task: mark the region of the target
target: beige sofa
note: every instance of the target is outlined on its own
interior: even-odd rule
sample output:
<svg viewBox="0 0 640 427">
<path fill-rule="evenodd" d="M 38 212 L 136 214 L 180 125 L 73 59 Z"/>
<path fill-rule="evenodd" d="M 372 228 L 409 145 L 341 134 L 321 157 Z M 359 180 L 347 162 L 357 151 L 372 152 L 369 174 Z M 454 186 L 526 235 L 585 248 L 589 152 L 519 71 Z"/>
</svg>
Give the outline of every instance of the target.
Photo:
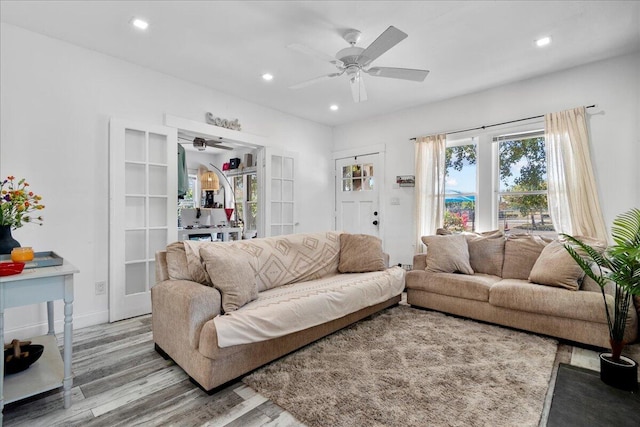
<svg viewBox="0 0 640 427">
<path fill-rule="evenodd" d="M 385 308 L 399 303 L 404 286 L 405 271 L 399 267 L 387 268 L 379 239 L 366 236 L 327 232 L 302 234 L 224 243 L 176 242 L 156 254 L 156 284 L 152 289 L 152 306 L 153 338 L 158 351 L 174 360 L 195 382 L 208 391 L 258 367 Z"/>
<path fill-rule="evenodd" d="M 500 233 L 493 232 L 483 235 L 471 234 L 452 236 L 434 236 L 422 237 L 428 248 L 426 254 L 414 255 L 413 268 L 406 276 L 407 302 L 411 305 L 435 310 L 604 348 L 609 348 L 609 334 L 601 290 L 595 282 L 583 274 L 558 241 L 550 241 L 534 236 L 511 236 L 505 239 Z M 638 334 L 638 315 L 633 306 L 629 311 L 625 336 L 627 342 L 636 341 Z M 606 290 L 608 304 L 613 304 L 612 290 L 610 286 Z"/>
</svg>

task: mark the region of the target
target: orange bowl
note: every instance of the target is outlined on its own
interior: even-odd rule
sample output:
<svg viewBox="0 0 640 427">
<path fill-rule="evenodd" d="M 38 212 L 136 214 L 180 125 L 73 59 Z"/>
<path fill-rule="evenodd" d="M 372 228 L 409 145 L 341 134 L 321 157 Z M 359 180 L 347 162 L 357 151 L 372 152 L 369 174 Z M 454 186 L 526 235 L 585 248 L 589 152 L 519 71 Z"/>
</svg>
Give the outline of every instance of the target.
<svg viewBox="0 0 640 427">
<path fill-rule="evenodd" d="M 12 249 L 11 256 L 12 261 L 17 262 L 26 262 L 34 260 L 34 250 L 30 247 L 18 247 Z"/>
<path fill-rule="evenodd" d="M 12 275 L 19 274 L 23 271 L 25 264 L 24 262 L 4 262 L 0 264 L 0 276 L 7 276 Z"/>
</svg>

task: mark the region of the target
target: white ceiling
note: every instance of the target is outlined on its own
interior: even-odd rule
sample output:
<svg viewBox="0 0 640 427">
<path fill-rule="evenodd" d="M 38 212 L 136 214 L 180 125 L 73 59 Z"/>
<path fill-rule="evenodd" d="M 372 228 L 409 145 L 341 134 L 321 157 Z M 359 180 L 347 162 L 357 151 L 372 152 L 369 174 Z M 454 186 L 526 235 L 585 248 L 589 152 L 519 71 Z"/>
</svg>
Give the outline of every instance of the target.
<svg viewBox="0 0 640 427">
<path fill-rule="evenodd" d="M 469 93 L 622 54 L 640 50 L 640 1 L 244 1 L 2 1 L 0 5 L 1 20 L 21 27 L 110 55 L 274 109 L 332 126 L 364 119 L 447 98 Z M 297 90 L 288 89 L 292 85 L 336 70 L 333 66 L 287 48 L 288 44 L 299 43 L 332 55 L 348 45 L 340 36 L 345 29 L 354 28 L 363 32 L 358 46 L 366 47 L 391 24 L 408 34 L 407 38 L 375 61 L 371 65 L 426 69 L 432 71 L 422 83 L 364 75 L 369 100 L 358 104 L 353 103 L 346 75 Z M 134 16 L 148 20 L 151 26 L 143 33 L 128 24 Z M 554 42 L 545 49 L 535 48 L 533 40 L 549 34 Z M 260 77 L 265 72 L 273 73 L 275 79 L 267 84 Z M 336 113 L 328 109 L 333 102 L 341 107 Z"/>
</svg>

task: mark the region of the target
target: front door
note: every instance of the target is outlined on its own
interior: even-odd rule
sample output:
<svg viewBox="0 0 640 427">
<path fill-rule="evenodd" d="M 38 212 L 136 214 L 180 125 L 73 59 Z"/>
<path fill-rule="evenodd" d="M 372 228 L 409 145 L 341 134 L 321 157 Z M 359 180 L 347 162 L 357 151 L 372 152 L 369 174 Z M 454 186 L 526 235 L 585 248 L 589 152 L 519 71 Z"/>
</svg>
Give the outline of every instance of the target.
<svg viewBox="0 0 640 427">
<path fill-rule="evenodd" d="M 382 181 L 379 157 L 379 153 L 336 159 L 335 163 L 336 171 L 336 221 L 335 226 L 337 230 L 355 234 L 366 234 L 380 237 L 381 217 L 379 207 L 379 187 Z"/>
</svg>

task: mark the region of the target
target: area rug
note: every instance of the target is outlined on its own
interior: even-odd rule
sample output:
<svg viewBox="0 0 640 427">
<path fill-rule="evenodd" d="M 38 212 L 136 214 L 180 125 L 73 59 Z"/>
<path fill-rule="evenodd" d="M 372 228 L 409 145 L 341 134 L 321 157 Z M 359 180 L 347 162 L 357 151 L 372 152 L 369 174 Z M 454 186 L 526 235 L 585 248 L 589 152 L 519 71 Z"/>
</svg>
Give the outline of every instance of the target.
<svg viewBox="0 0 640 427">
<path fill-rule="evenodd" d="M 257 370 L 245 377 L 243 382 L 288 411 L 300 421 L 311 427 L 323 426 L 538 426 L 558 344 L 555 340 L 496 326 L 399 305 L 372 316 Z"/>
</svg>

